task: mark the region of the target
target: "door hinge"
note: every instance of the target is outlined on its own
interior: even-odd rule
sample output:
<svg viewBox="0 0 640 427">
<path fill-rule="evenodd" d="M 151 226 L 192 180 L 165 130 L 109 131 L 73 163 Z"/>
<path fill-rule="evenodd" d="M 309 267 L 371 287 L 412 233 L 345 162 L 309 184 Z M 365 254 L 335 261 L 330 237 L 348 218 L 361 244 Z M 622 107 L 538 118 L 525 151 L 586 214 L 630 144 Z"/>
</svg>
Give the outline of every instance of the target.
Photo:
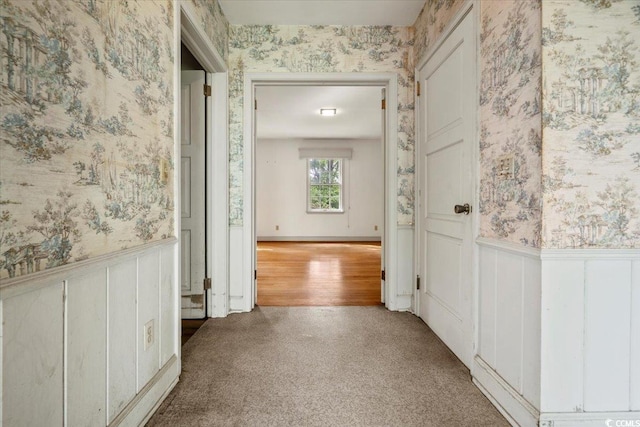
<svg viewBox="0 0 640 427">
<path fill-rule="evenodd" d="M 257 100 L 258 99 L 254 100 L 254 110 L 257 110 Z"/>
<path fill-rule="evenodd" d="M 203 280 L 204 285 L 204 289 L 207 290 L 211 289 L 212 285 L 212 283 L 211 278 L 204 278 L 204 282 Z"/>
<path fill-rule="evenodd" d="M 386 110 L 386 99 L 382 99 L 381 108 L 382 110 Z"/>
<path fill-rule="evenodd" d="M 257 280 L 257 270 L 254 270 L 254 280 Z"/>
<path fill-rule="evenodd" d="M 384 281 L 386 280 L 386 277 L 385 270 L 382 270 L 381 273 L 381 280 Z"/>
<path fill-rule="evenodd" d="M 420 277 L 418 274 L 416 281 L 416 289 L 419 290 L 420 288 Z"/>
<path fill-rule="evenodd" d="M 416 84 L 416 90 L 417 96 L 420 96 L 421 94 L 421 88 L 420 81 L 417 81 Z"/>
<path fill-rule="evenodd" d="M 212 94 L 212 89 L 211 85 L 204 84 L 204 96 L 207 97 L 211 96 Z"/>
</svg>

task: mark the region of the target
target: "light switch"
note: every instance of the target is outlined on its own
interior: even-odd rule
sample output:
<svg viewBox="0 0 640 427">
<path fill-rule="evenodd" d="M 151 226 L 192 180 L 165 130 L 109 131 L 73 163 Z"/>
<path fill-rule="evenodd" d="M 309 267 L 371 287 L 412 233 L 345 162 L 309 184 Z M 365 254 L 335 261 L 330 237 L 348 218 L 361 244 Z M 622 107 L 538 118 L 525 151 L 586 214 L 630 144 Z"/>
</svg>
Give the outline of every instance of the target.
<svg viewBox="0 0 640 427">
<path fill-rule="evenodd" d="M 496 173 L 499 179 L 505 180 L 514 178 L 514 158 L 512 154 L 510 154 L 501 156 L 496 159 Z"/>
</svg>

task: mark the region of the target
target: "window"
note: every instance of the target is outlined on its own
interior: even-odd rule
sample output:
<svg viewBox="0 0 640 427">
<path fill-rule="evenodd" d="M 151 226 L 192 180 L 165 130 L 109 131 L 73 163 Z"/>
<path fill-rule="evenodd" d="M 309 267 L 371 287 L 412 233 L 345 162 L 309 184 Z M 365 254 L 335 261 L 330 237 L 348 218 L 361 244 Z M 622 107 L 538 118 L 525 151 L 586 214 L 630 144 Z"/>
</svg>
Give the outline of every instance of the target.
<svg viewBox="0 0 640 427">
<path fill-rule="evenodd" d="M 342 186 L 343 182 L 342 177 L 342 159 L 327 159 L 309 158 L 307 162 L 308 168 L 308 204 L 307 208 L 309 212 L 343 212 L 342 199 L 343 191 Z"/>
</svg>

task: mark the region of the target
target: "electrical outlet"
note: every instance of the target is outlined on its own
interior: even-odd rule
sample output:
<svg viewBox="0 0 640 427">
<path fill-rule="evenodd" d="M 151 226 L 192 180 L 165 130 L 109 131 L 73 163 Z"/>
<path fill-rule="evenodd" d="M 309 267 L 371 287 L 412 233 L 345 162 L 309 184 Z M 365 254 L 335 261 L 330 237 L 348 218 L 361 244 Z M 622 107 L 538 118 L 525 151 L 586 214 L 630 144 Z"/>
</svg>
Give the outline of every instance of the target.
<svg viewBox="0 0 640 427">
<path fill-rule="evenodd" d="M 150 347 L 153 345 L 155 337 L 154 330 L 154 319 L 149 320 L 144 326 L 144 331 L 143 335 L 144 339 L 144 349 L 145 351 Z"/>
<path fill-rule="evenodd" d="M 378 231 L 378 225 L 374 225 L 374 231 Z"/>
<path fill-rule="evenodd" d="M 276 225 L 275 228 L 276 231 L 280 230 L 279 229 L 279 225 Z"/>
</svg>

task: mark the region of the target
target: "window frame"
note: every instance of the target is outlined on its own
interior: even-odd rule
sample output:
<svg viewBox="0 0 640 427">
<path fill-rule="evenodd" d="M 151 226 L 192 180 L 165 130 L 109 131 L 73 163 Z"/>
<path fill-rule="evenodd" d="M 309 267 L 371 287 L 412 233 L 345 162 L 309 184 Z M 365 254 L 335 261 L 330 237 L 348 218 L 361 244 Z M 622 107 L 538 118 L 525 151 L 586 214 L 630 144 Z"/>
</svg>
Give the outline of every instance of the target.
<svg viewBox="0 0 640 427">
<path fill-rule="evenodd" d="M 312 214 L 342 214 L 345 212 L 344 207 L 344 193 L 345 189 L 344 174 L 344 164 L 345 160 L 344 158 L 330 157 L 310 157 L 306 159 L 306 189 L 307 191 L 306 212 Z M 329 208 L 315 209 L 311 207 L 311 190 L 312 186 L 333 185 L 338 185 L 338 184 L 311 184 L 310 174 L 311 162 L 314 160 L 331 160 L 339 162 L 339 185 L 340 190 L 339 201 L 339 208 L 335 209 Z"/>
</svg>

